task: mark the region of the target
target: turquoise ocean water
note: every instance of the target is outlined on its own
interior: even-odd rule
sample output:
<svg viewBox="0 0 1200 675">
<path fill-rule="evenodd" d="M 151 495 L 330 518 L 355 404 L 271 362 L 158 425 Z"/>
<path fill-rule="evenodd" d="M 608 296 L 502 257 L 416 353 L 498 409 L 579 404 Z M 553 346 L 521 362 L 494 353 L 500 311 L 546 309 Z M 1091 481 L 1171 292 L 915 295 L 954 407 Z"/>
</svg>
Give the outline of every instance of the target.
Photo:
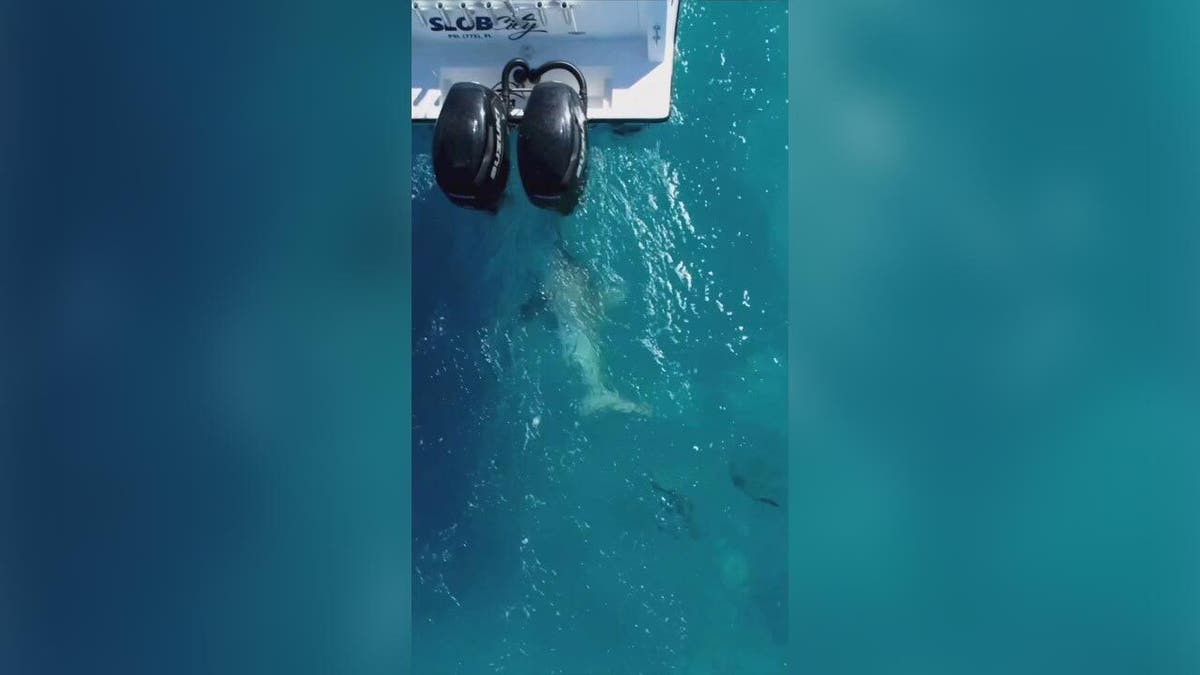
<svg viewBox="0 0 1200 675">
<path fill-rule="evenodd" d="M 786 354 L 786 65 L 787 41 L 784 3 L 685 2 L 682 9 L 671 121 L 619 136 L 609 126 L 592 126 L 591 174 L 585 202 L 570 218 L 538 211 L 525 200 L 514 166 L 506 203 L 496 217 L 451 207 L 435 186 L 430 161 L 432 126 L 415 127 L 413 167 L 413 306 L 414 672 L 424 674 L 781 673 L 785 666 L 787 633 Z M 598 382 L 637 410 L 588 410 Z M 570 303 L 537 301 L 547 295 Z"/>
</svg>

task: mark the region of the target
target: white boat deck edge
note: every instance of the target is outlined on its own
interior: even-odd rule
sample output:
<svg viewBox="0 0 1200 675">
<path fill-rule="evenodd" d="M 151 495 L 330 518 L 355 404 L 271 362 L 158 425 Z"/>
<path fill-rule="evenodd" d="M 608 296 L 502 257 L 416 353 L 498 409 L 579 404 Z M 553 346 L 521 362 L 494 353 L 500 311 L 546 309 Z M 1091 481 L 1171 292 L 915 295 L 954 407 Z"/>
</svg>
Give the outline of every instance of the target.
<svg viewBox="0 0 1200 675">
<path fill-rule="evenodd" d="M 566 60 L 579 67 L 588 83 L 588 119 L 613 122 L 664 122 L 670 115 L 677 25 L 680 0 L 568 0 L 561 2 L 462 0 L 416 0 L 412 14 L 412 121 L 436 121 L 444 94 L 455 82 L 472 81 L 491 87 L 499 82 L 501 69 L 511 58 L 524 58 L 534 68 L 549 60 Z M 575 84 L 569 73 L 553 70 L 543 78 Z M 521 101 L 511 116 L 519 120 Z"/>
</svg>

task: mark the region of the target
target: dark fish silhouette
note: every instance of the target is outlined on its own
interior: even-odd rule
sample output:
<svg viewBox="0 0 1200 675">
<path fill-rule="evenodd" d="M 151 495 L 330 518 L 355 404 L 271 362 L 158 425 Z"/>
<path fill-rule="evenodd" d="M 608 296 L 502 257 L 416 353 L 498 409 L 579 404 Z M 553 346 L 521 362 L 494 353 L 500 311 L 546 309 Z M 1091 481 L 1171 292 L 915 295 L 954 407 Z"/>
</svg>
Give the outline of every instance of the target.
<svg viewBox="0 0 1200 675">
<path fill-rule="evenodd" d="M 694 539 L 699 538 L 699 533 L 694 520 L 694 506 L 691 500 L 677 491 L 664 487 L 652 478 L 650 483 L 653 490 L 659 493 L 659 499 L 663 506 L 680 520 L 690 536 Z M 662 526 L 660 517 L 660 530 Z"/>
<path fill-rule="evenodd" d="M 520 318 L 527 321 L 541 314 L 546 308 L 548 303 L 548 299 L 544 291 L 538 291 L 527 300 L 520 308 Z"/>
<path fill-rule="evenodd" d="M 778 508 L 782 506 L 779 500 L 772 496 L 771 492 L 778 492 L 779 487 L 762 480 L 763 467 L 759 466 L 760 462 L 748 462 L 741 465 L 731 462 L 729 467 L 731 480 L 733 485 L 756 501 Z M 751 478 L 747 475 L 756 476 L 758 478 Z"/>
</svg>

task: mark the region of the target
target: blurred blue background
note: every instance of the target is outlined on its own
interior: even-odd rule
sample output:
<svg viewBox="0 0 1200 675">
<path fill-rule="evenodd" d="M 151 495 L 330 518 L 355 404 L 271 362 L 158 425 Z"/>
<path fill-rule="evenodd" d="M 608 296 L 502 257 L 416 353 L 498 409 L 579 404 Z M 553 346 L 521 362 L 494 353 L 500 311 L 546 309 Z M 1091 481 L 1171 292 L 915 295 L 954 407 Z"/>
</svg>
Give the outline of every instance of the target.
<svg viewBox="0 0 1200 675">
<path fill-rule="evenodd" d="M 0 673 L 401 673 L 407 670 L 409 622 L 409 340 L 408 121 L 402 93 L 407 52 L 405 8 L 394 2 L 343 8 L 321 3 L 50 3 L 0 4 L 0 111 L 3 164 L 3 414 L 0 469 Z"/>
<path fill-rule="evenodd" d="M 792 509 L 790 530 L 793 652 L 798 673 L 1200 673 L 1200 458 L 1197 205 L 1198 6 L 1194 3 L 954 3 L 854 1 L 791 4 L 792 297 L 791 302 Z"/>
</svg>

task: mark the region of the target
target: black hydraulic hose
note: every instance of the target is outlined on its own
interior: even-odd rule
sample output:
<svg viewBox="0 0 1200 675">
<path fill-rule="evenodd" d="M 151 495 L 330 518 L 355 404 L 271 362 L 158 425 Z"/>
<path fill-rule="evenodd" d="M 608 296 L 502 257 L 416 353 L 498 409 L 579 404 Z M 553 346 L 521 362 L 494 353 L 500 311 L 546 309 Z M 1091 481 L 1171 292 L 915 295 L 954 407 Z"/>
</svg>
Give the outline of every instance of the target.
<svg viewBox="0 0 1200 675">
<path fill-rule="evenodd" d="M 510 81 L 514 71 L 518 71 L 518 76 L 523 80 L 528 79 L 530 71 L 529 65 L 524 59 L 514 58 L 505 65 L 502 71 L 502 78 L 501 82 L 502 94 L 505 104 L 508 105 L 510 101 Z"/>
<path fill-rule="evenodd" d="M 546 72 L 553 69 L 567 70 L 577 81 L 579 85 L 579 93 L 582 100 L 586 101 L 587 97 L 587 87 L 586 82 L 582 74 L 578 68 L 569 62 L 560 60 L 554 60 L 546 63 L 534 71 L 530 73 L 531 77 L 536 81 Z"/>
<path fill-rule="evenodd" d="M 527 81 L 537 82 L 548 70 L 559 69 L 569 72 L 578 81 L 580 97 L 586 107 L 587 95 L 587 88 L 586 81 L 578 68 L 569 62 L 560 60 L 549 61 L 533 71 L 524 59 L 514 58 L 505 65 L 502 71 L 501 90 L 506 105 L 510 100 L 510 81 L 514 75 L 520 82 Z"/>
</svg>

